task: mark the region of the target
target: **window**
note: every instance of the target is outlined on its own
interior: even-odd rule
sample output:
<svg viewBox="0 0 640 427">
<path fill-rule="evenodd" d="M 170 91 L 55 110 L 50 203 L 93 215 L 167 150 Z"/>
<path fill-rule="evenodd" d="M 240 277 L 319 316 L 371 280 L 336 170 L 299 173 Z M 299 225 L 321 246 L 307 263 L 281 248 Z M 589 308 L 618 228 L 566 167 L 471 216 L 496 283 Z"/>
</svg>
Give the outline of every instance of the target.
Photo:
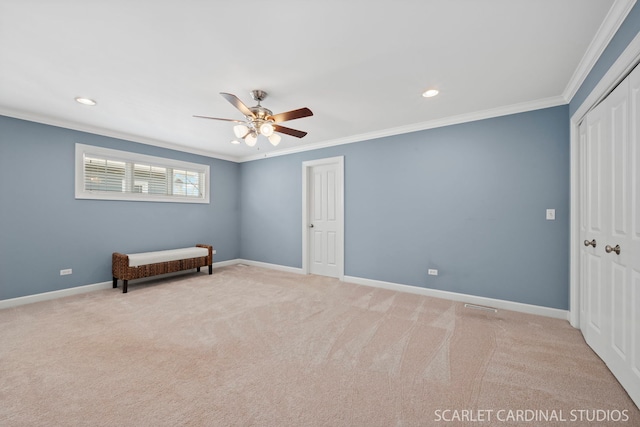
<svg viewBox="0 0 640 427">
<path fill-rule="evenodd" d="M 191 163 L 170 159 L 80 144 L 76 144 L 76 160 L 75 197 L 80 199 L 127 200 L 163 202 L 201 203 L 209 203 L 209 165 Z"/>
</svg>

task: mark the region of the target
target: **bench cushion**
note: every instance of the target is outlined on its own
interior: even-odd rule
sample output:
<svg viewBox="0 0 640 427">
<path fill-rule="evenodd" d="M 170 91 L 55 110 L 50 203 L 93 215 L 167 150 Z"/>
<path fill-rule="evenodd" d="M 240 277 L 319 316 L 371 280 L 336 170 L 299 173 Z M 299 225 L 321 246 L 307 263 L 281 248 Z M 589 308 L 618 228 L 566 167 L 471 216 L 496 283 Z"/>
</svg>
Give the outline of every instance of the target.
<svg viewBox="0 0 640 427">
<path fill-rule="evenodd" d="M 127 254 L 129 261 L 129 266 L 133 267 L 170 261 L 193 258 L 204 257 L 208 256 L 209 253 L 207 248 L 197 247 L 189 247 L 191 248 L 186 248 L 166 250 L 132 254 Z"/>
</svg>

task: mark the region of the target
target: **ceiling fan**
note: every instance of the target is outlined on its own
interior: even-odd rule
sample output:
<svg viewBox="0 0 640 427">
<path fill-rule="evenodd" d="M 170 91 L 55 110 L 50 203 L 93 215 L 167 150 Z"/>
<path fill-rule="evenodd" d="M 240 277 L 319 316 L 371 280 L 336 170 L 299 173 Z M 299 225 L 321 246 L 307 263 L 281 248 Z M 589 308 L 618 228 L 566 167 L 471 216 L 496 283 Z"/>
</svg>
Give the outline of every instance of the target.
<svg viewBox="0 0 640 427">
<path fill-rule="evenodd" d="M 248 107 L 236 96 L 232 94 L 221 92 L 222 96 L 242 113 L 245 117 L 244 121 L 240 120 L 220 118 L 196 115 L 193 117 L 234 122 L 238 124 L 233 128 L 235 136 L 240 139 L 243 139 L 248 146 L 252 147 L 256 145 L 258 135 L 265 135 L 273 146 L 279 145 L 281 137 L 278 133 L 286 134 L 299 138 L 303 137 L 308 133 L 306 132 L 282 126 L 279 123 L 300 118 L 308 117 L 313 115 L 312 111 L 306 107 L 274 115 L 271 110 L 261 106 L 260 102 L 267 97 L 267 92 L 260 90 L 254 90 L 250 92 L 252 97 L 258 104 L 253 107 Z M 239 144 L 239 140 L 233 140 L 232 143 Z"/>
</svg>

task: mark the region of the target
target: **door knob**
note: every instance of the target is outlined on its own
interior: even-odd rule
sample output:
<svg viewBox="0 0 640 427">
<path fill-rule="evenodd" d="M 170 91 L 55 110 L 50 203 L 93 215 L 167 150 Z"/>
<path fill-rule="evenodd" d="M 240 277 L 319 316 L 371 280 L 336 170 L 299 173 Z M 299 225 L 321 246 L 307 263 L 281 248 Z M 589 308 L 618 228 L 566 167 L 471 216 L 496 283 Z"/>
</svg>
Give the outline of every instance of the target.
<svg viewBox="0 0 640 427">
<path fill-rule="evenodd" d="M 314 228 L 314 224 L 310 224 L 309 227 L 310 228 Z"/>
<path fill-rule="evenodd" d="M 585 240 L 584 243 L 584 245 L 588 247 L 589 246 L 593 246 L 595 249 L 596 245 L 596 240 L 594 239 L 591 241 Z"/>
<path fill-rule="evenodd" d="M 614 246 L 616 247 L 610 247 L 612 246 L 608 245 L 605 247 L 605 251 L 608 253 L 614 252 L 618 255 L 620 254 L 621 250 L 619 245 Z"/>
</svg>

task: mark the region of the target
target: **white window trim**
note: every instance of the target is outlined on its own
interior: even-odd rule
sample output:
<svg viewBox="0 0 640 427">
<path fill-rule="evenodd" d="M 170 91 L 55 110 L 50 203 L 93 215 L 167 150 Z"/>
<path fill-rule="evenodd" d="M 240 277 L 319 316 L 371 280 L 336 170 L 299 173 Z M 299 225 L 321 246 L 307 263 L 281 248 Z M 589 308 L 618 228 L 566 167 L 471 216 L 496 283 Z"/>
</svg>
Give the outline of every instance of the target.
<svg viewBox="0 0 640 427">
<path fill-rule="evenodd" d="M 206 165 L 147 155 L 76 143 L 75 148 L 75 199 L 137 201 L 160 202 L 187 203 L 195 203 L 206 204 L 210 203 L 210 166 Z M 129 162 L 134 162 L 175 169 L 183 169 L 200 172 L 204 174 L 202 197 L 187 197 L 167 195 L 136 193 L 103 192 L 89 191 L 85 190 L 85 175 L 84 156 L 94 156 Z"/>
</svg>

